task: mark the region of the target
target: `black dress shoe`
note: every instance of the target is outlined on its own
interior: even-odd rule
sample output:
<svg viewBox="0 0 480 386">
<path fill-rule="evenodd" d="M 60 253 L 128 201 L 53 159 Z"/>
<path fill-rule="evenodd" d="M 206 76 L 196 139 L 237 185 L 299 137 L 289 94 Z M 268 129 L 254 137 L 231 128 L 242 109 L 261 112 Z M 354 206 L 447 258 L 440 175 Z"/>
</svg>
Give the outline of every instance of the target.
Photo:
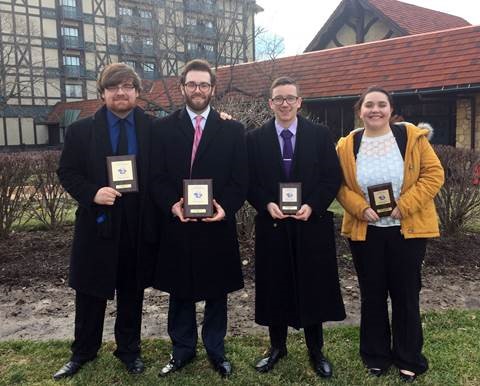
<svg viewBox="0 0 480 386">
<path fill-rule="evenodd" d="M 407 383 L 413 383 L 416 379 L 416 374 L 407 374 L 399 370 L 399 375 L 402 381 L 406 382 Z"/>
<path fill-rule="evenodd" d="M 271 371 L 279 360 L 287 355 L 287 350 L 285 349 L 270 348 L 270 349 L 266 357 L 262 358 L 255 366 L 255 368 L 258 372 L 265 373 Z"/>
<path fill-rule="evenodd" d="M 133 361 L 129 362 L 124 362 L 125 365 L 129 374 L 139 374 L 143 373 L 145 369 L 145 365 L 140 357 L 136 357 Z"/>
<path fill-rule="evenodd" d="M 232 373 L 232 368 L 231 364 L 228 360 L 224 359 L 220 361 L 212 361 L 211 359 L 211 362 L 215 371 L 219 373 L 221 377 L 225 378 L 229 377 Z"/>
<path fill-rule="evenodd" d="M 194 356 L 187 360 L 183 360 L 175 359 L 171 357 L 170 361 L 162 368 L 159 374 L 160 378 L 168 375 L 182 368 L 187 364 L 193 360 L 195 356 Z"/>
<path fill-rule="evenodd" d="M 386 374 L 388 370 L 388 368 L 368 368 L 368 373 L 373 376 L 378 377 L 382 376 Z"/>
<path fill-rule="evenodd" d="M 82 365 L 81 363 L 73 361 L 69 361 L 53 375 L 53 379 L 57 380 L 68 377 L 72 376 L 75 374 L 81 369 Z"/>
<path fill-rule="evenodd" d="M 330 363 L 321 352 L 317 354 L 310 354 L 310 357 L 312 362 L 313 368 L 317 374 L 319 376 L 323 378 L 329 378 L 333 376 L 332 366 Z"/>
</svg>

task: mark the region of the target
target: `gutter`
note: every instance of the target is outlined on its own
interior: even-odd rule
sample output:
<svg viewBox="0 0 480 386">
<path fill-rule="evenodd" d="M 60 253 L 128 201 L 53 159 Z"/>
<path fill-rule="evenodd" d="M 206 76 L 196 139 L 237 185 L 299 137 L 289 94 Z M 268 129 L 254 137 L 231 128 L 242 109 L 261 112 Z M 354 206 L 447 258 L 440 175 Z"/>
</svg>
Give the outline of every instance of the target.
<svg viewBox="0 0 480 386">
<path fill-rule="evenodd" d="M 397 91 L 391 91 L 391 96 L 405 96 L 420 95 L 431 94 L 450 93 L 470 91 L 475 91 L 480 90 L 480 84 L 467 84 L 469 85 L 458 86 L 444 86 L 437 88 L 424 89 L 420 89 Z M 330 102 L 335 101 L 354 100 L 358 98 L 361 94 L 356 94 L 352 95 L 330 96 L 323 97 L 302 98 L 304 102 Z"/>
</svg>

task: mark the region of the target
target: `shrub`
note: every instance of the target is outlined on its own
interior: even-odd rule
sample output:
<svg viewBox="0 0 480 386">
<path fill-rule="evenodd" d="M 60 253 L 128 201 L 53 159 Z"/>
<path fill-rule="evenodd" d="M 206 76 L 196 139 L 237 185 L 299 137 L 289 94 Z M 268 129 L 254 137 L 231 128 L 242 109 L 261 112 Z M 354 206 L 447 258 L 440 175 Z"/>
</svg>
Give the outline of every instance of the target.
<svg viewBox="0 0 480 386">
<path fill-rule="evenodd" d="M 450 146 L 440 145 L 436 145 L 435 150 L 441 162 L 445 172 L 445 181 L 444 185 L 436 196 L 435 200 L 442 230 L 447 235 L 454 235 L 462 231 L 475 220 L 480 219 L 480 185 L 475 183 L 476 174 L 480 165 L 480 153 L 473 150 L 456 148 Z"/>
<path fill-rule="evenodd" d="M 36 163 L 31 180 L 36 189 L 36 194 L 32 196 L 28 211 L 31 217 L 36 219 L 49 229 L 53 229 L 64 224 L 67 214 L 73 205 L 73 201 L 60 184 L 56 172 L 60 156 L 60 151 L 43 151 L 35 154 Z"/>
<path fill-rule="evenodd" d="M 21 221 L 29 206 L 31 197 L 36 194 L 36 187 L 30 185 L 29 179 L 32 174 L 35 162 L 34 158 L 31 153 L 0 153 L 0 239 L 8 236 L 14 223 Z"/>
</svg>

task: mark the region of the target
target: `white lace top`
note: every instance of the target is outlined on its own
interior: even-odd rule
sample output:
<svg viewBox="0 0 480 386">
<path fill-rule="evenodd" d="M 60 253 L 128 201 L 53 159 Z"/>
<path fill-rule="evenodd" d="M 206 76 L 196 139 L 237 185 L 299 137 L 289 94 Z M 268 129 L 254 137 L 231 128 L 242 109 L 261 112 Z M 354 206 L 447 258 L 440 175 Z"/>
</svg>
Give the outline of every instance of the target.
<svg viewBox="0 0 480 386">
<path fill-rule="evenodd" d="M 373 185 L 384 183 L 391 182 L 395 199 L 398 199 L 403 182 L 404 166 L 404 162 L 393 133 L 389 133 L 376 137 L 368 137 L 363 134 L 357 157 L 356 164 L 357 180 L 362 190 L 367 201 L 369 201 L 367 187 Z M 368 224 L 383 227 L 400 225 L 400 220 L 396 220 L 389 217 L 382 217 L 379 221 Z"/>
</svg>

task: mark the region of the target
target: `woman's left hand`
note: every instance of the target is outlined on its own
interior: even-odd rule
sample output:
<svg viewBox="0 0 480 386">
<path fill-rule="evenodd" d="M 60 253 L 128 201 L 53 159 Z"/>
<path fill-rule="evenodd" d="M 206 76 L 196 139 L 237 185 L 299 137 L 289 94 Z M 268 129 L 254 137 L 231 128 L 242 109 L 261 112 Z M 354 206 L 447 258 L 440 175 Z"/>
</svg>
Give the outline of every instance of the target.
<svg viewBox="0 0 480 386">
<path fill-rule="evenodd" d="M 400 219 L 402 219 L 402 215 L 398 207 L 398 206 L 394 208 L 391 214 L 391 217 L 394 219 L 402 220 Z"/>
</svg>

